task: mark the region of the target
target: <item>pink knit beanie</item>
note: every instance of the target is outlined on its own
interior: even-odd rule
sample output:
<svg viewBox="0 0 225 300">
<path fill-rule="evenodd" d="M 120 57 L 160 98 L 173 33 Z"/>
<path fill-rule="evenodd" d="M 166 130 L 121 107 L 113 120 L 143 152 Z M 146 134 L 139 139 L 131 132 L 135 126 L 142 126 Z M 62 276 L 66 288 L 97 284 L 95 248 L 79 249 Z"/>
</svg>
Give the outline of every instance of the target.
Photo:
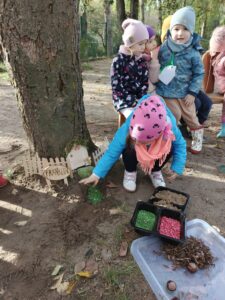
<svg viewBox="0 0 225 300">
<path fill-rule="evenodd" d="M 122 38 L 125 46 L 128 47 L 130 47 L 142 41 L 150 39 L 149 38 L 148 31 L 145 25 L 140 21 L 133 19 L 128 18 L 122 23 L 122 27 L 124 31 Z"/>
<path fill-rule="evenodd" d="M 166 110 L 165 106 L 162 102 L 158 96 L 150 96 L 140 104 L 134 112 L 131 119 L 129 131 L 132 138 L 137 141 L 142 142 L 147 142 L 152 141 L 158 138 L 165 130 L 168 124 L 166 120 L 167 118 Z"/>
<path fill-rule="evenodd" d="M 210 53 L 221 52 L 225 51 L 225 26 L 221 26 L 216 28 L 215 29 L 212 34 L 210 41 Z"/>
</svg>

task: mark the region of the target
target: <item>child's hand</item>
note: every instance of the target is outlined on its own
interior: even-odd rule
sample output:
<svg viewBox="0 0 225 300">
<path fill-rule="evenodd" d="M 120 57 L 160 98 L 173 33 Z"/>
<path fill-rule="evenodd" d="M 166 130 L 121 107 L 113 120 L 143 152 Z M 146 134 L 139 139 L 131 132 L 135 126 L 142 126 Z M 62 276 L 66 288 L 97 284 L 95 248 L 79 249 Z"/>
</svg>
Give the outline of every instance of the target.
<svg viewBox="0 0 225 300">
<path fill-rule="evenodd" d="M 158 57 L 159 47 L 154 48 L 151 52 L 151 58 L 154 59 L 158 59 Z"/>
<path fill-rule="evenodd" d="M 79 183 L 87 185 L 88 184 L 93 183 L 94 187 L 95 186 L 98 184 L 99 180 L 99 178 L 94 174 L 91 175 L 87 178 L 80 180 Z"/>
<path fill-rule="evenodd" d="M 189 94 L 187 96 L 186 94 L 185 101 L 185 105 L 188 106 L 192 105 L 194 103 L 195 99 L 195 97 L 193 95 Z"/>
</svg>

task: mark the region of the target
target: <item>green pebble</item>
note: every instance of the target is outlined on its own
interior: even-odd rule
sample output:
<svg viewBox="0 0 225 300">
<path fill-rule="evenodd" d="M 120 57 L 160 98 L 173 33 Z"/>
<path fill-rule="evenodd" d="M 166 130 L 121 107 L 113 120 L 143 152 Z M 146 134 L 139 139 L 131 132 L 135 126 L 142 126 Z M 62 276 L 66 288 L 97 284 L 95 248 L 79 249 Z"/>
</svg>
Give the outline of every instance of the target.
<svg viewBox="0 0 225 300">
<path fill-rule="evenodd" d="M 136 227 L 147 230 L 153 230 L 155 224 L 156 218 L 155 214 L 151 212 L 144 210 L 140 210 L 137 215 L 135 225 Z"/>
<path fill-rule="evenodd" d="M 94 205 L 100 203 L 103 199 L 104 198 L 103 195 L 100 190 L 96 187 L 91 186 L 89 187 L 88 188 L 88 194 L 87 199 L 88 197 L 88 202 L 89 202 Z"/>
<path fill-rule="evenodd" d="M 82 179 L 89 177 L 92 173 L 93 170 L 93 166 L 86 166 L 81 168 L 80 168 L 77 170 L 78 176 Z"/>
<path fill-rule="evenodd" d="M 13 171 L 10 169 L 7 169 L 5 172 L 4 170 L 3 177 L 9 180 L 13 178 Z"/>
</svg>

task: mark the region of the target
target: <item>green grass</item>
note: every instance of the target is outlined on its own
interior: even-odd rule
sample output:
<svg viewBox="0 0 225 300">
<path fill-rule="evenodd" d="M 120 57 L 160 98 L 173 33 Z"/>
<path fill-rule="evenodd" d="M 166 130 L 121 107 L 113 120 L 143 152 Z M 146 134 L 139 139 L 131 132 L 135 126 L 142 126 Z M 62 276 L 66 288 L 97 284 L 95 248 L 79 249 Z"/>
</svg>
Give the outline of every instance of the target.
<svg viewBox="0 0 225 300">
<path fill-rule="evenodd" d="M 4 80 L 9 80 L 9 77 L 5 66 L 3 62 L 0 62 L 0 78 Z"/>
<path fill-rule="evenodd" d="M 124 226 L 121 224 L 117 226 L 114 233 L 114 239 L 116 243 L 116 244 L 120 244 L 121 240 L 122 242 L 123 236 Z"/>
<path fill-rule="evenodd" d="M 132 282 L 131 277 L 135 277 L 137 273 L 137 269 L 133 261 L 127 261 L 129 262 L 124 262 L 124 264 L 123 265 L 113 266 L 108 266 L 106 270 L 104 271 L 103 276 L 108 286 L 107 290 L 109 295 L 108 299 L 125 300 L 129 300 L 129 296 L 128 296 L 127 292 L 126 282 Z M 114 298 L 111 298 L 110 295 L 114 295 Z"/>
<path fill-rule="evenodd" d="M 128 262 L 122 266 L 111 266 L 106 269 L 108 270 L 105 270 L 104 275 L 105 278 L 107 283 L 111 286 L 121 287 L 120 286 L 122 281 L 123 282 L 124 282 L 124 278 L 123 277 L 129 276 L 129 277 L 135 272 L 136 268 L 133 262 Z"/>
</svg>

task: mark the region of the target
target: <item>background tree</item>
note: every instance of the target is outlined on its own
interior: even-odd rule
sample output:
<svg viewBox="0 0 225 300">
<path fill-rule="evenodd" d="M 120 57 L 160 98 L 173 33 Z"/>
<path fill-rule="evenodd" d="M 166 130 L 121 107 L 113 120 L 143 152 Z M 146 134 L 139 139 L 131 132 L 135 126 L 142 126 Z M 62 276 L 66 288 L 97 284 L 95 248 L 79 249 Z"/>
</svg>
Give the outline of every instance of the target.
<svg viewBox="0 0 225 300">
<path fill-rule="evenodd" d="M 105 36 L 106 52 L 107 56 L 111 56 L 112 52 L 112 28 L 111 11 L 111 6 L 113 3 L 113 1 L 111 0 L 104 0 L 104 7 L 105 25 Z"/>
<path fill-rule="evenodd" d="M 140 3 L 141 11 L 141 20 L 144 24 L 145 22 L 145 0 L 141 0 L 141 5 Z"/>
<path fill-rule="evenodd" d="M 25 129 L 36 150 L 40 156 L 49 157 L 59 156 L 64 154 L 64 149 L 74 142 L 85 144 L 89 147 L 93 147 L 87 127 L 85 119 L 85 115 L 79 54 L 79 32 L 78 1 L 68 0 L 69 1 L 60 0 L 56 1 L 48 0 L 43 1 L 33 0 L 7 0 L 9 1 L 0 0 L 0 24 L 1 42 L 3 49 L 4 59 L 8 67 L 11 71 L 13 82 L 17 90 L 17 96 L 19 107 L 21 111 Z"/>
<path fill-rule="evenodd" d="M 116 0 L 116 8 L 118 21 L 119 27 L 121 30 L 122 33 L 122 28 L 121 26 L 122 22 L 126 19 L 126 15 L 125 4 L 124 0 Z"/>
<path fill-rule="evenodd" d="M 130 0 L 130 17 L 136 19 L 138 19 L 139 13 L 139 0 Z"/>
</svg>

